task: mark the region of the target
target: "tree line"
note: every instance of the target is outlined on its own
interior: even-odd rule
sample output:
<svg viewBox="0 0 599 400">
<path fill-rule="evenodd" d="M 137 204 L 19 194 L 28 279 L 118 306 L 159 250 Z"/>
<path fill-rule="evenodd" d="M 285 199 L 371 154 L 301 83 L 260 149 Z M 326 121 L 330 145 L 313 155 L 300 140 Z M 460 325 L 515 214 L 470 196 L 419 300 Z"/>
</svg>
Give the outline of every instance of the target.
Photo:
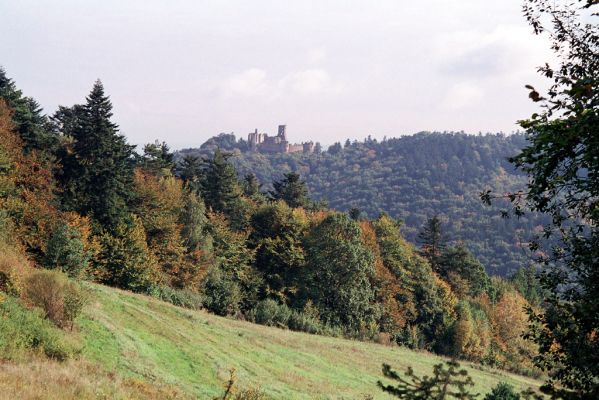
<svg viewBox="0 0 599 400">
<path fill-rule="evenodd" d="M 11 245 L 21 248 L 37 267 L 62 271 L 73 279 L 85 279 L 162 298 L 176 304 L 289 329 L 399 344 L 532 373 L 535 348 L 521 339 L 527 321 L 523 306 L 539 304 L 534 280 L 516 279 L 512 282 L 490 276 L 466 246 L 447 239 L 437 218 L 426 220 L 419 249 L 407 241 L 401 232 L 402 223 L 383 212 L 372 219 L 358 212 L 339 213 L 312 199 L 307 186 L 300 175 L 291 171 L 265 189 L 251 172 L 240 178 L 229 153 L 218 149 L 208 157 L 187 157 L 178 164 L 166 143 L 156 141 L 145 146 L 139 155 L 125 139 L 112 118 L 112 103 L 98 80 L 82 104 L 60 108 L 52 116 L 46 116 L 34 100 L 23 95 L 2 70 L 0 82 L 2 133 L 2 226 L 6 236 L 15 239 Z M 14 273 L 7 266 L 2 278 L 11 283 Z"/>
</svg>

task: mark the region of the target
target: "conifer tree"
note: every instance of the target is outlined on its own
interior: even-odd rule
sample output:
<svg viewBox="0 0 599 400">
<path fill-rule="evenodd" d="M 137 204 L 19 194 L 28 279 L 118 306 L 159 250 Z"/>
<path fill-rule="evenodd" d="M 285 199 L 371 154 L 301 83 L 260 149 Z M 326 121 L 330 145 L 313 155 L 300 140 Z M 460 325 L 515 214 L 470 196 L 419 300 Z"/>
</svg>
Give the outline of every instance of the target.
<svg viewBox="0 0 599 400">
<path fill-rule="evenodd" d="M 58 137 L 52 130 L 48 119 L 42 112 L 42 108 L 33 98 L 24 96 L 21 90 L 17 89 L 16 85 L 12 79 L 8 78 L 4 69 L 0 66 L 0 96 L 13 111 L 12 119 L 18 134 L 24 142 L 25 151 L 37 150 L 49 157 L 55 151 L 58 144 Z"/>
<path fill-rule="evenodd" d="M 203 169 L 203 163 L 200 157 L 193 155 L 186 155 L 176 168 L 176 173 L 185 183 L 197 185 L 203 175 L 202 171 Z"/>
<path fill-rule="evenodd" d="M 206 164 L 205 173 L 201 182 L 202 194 L 207 207 L 213 212 L 223 213 L 228 218 L 232 228 L 239 230 L 245 229 L 247 225 L 249 216 L 246 202 L 242 197 L 243 193 L 234 166 L 227 160 L 231 155 L 222 153 L 218 148 L 212 159 L 205 160 Z"/>
<path fill-rule="evenodd" d="M 446 241 L 442 230 L 441 221 L 437 214 L 430 218 L 429 217 L 418 236 L 419 243 L 421 244 L 421 255 L 429 261 L 434 271 L 438 272 L 439 268 L 439 261 L 442 251 L 444 250 Z"/>
<path fill-rule="evenodd" d="M 269 193 L 274 200 L 283 200 L 292 208 L 302 207 L 306 208 L 310 203 L 308 196 L 308 191 L 305 182 L 301 180 L 300 175 L 294 172 L 285 173 L 283 180 L 273 182 L 273 186 L 274 190 Z"/>
<path fill-rule="evenodd" d="M 265 199 L 265 197 L 261 191 L 261 185 L 256 177 L 254 173 L 249 173 L 244 176 L 243 185 L 243 191 L 246 197 L 258 202 L 258 203 L 262 203 Z"/>
<path fill-rule="evenodd" d="M 141 166 L 146 170 L 154 174 L 154 175 L 163 176 L 171 175 L 174 169 L 175 164 L 174 161 L 174 155 L 165 141 L 161 143 L 157 140 L 153 143 L 149 143 L 145 145 L 143 151 L 144 153 L 141 158 Z"/>
<path fill-rule="evenodd" d="M 98 80 L 94 85 L 85 105 L 74 107 L 69 117 L 58 121 L 69 127 L 73 140 L 72 151 L 64 154 L 62 174 L 59 178 L 62 184 L 63 207 L 87 215 L 91 215 L 102 227 L 111 229 L 117 226 L 127 214 L 129 201 L 132 195 L 132 180 L 134 163 L 133 156 L 134 146 L 128 145 L 124 137 L 118 133 L 118 126 L 112 122 L 112 106 L 109 97 L 105 95 L 102 83 Z"/>
</svg>

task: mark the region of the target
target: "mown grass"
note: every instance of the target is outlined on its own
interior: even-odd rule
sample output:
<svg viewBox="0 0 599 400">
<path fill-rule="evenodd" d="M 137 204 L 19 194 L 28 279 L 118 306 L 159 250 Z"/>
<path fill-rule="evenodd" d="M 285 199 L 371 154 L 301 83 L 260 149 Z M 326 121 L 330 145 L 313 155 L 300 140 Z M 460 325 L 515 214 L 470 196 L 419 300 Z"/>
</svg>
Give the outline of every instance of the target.
<svg viewBox="0 0 599 400">
<path fill-rule="evenodd" d="M 150 298 L 97 285 L 90 285 L 94 300 L 87 308 L 78 324 L 83 342 L 83 354 L 86 358 L 123 377 L 176 386 L 186 393 L 202 399 L 209 399 L 219 394 L 231 368 L 236 368 L 239 386 L 259 387 L 275 399 L 361 399 L 369 393 L 376 399 L 387 398 L 375 385 L 381 377 L 381 363 L 388 363 L 400 370 L 412 365 L 417 374 L 431 373 L 433 365 L 440 362 L 441 358 L 422 352 L 416 352 L 401 348 L 299 333 L 222 318 L 203 312 L 186 310 Z M 534 380 L 490 369 L 485 370 L 467 365 L 476 384 L 475 391 L 486 393 L 501 380 L 520 388 L 539 385 Z"/>
</svg>

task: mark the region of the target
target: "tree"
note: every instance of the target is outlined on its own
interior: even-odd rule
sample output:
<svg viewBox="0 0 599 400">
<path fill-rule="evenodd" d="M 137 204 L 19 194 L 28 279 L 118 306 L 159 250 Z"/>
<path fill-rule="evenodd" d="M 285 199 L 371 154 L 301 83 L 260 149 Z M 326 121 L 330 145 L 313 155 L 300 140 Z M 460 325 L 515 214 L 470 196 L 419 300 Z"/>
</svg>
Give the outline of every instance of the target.
<svg viewBox="0 0 599 400">
<path fill-rule="evenodd" d="M 202 173 L 203 164 L 201 159 L 199 156 L 189 155 L 185 155 L 181 163 L 176 167 L 177 175 L 187 184 L 198 184 L 203 174 Z"/>
<path fill-rule="evenodd" d="M 88 267 L 92 254 L 86 248 L 80 232 L 76 228 L 72 227 L 65 223 L 62 223 L 56 228 L 47 244 L 47 247 L 43 259 L 43 263 L 46 268 L 53 269 L 58 269 L 73 277 L 79 277 L 84 270 Z"/>
<path fill-rule="evenodd" d="M 514 213 L 519 217 L 527 210 L 548 214 L 552 221 L 543 234 L 545 238 L 552 238 L 555 247 L 542 253 L 539 260 L 544 266 L 541 282 L 550 293 L 544 312 L 530 312 L 533 328 L 529 336 L 539 345 L 540 355 L 537 359 L 537 365 L 548 372 L 550 377 L 544 390 L 556 397 L 586 399 L 599 398 L 599 284 L 599 28 L 595 21 L 598 3 L 594 0 L 575 1 L 566 5 L 547 0 L 528 0 L 523 12 L 536 34 L 547 34 L 556 55 L 557 65 L 546 64 L 539 69 L 540 73 L 551 80 L 552 84 L 544 97 L 530 85 L 530 98 L 541 105 L 541 110 L 519 124 L 527 131 L 527 146 L 510 160 L 530 177 L 526 189 L 507 196 L 514 203 Z M 531 243 L 531 249 L 536 251 L 543 245 L 539 239 Z M 488 191 L 482 194 L 483 200 L 490 204 L 492 194 Z"/>
<path fill-rule="evenodd" d="M 356 221 L 358 221 L 360 218 L 362 214 L 362 212 L 360 209 L 353 207 L 348 212 L 348 216 L 349 214 L 350 218 Z"/>
<path fill-rule="evenodd" d="M 106 284 L 138 292 L 148 292 L 153 286 L 159 282 L 159 275 L 157 262 L 147 246 L 145 233 L 142 225 L 138 218 L 134 217 L 122 222 L 114 228 L 112 233 L 105 232 L 101 237 L 101 250 L 95 261 L 96 276 L 99 281 Z"/>
<path fill-rule="evenodd" d="M 261 185 L 256 177 L 254 173 L 249 173 L 244 176 L 243 185 L 243 191 L 245 196 L 259 203 L 264 203 L 265 197 L 261 190 L 262 185 Z"/>
<path fill-rule="evenodd" d="M 465 369 L 460 369 L 460 365 L 454 361 L 449 361 L 444 364 L 437 364 L 434 366 L 433 375 L 420 377 L 416 376 L 412 368 L 408 367 L 405 378 L 395 371 L 388 364 L 383 364 L 383 373 L 385 377 L 398 382 L 396 386 L 384 384 L 380 380 L 378 384 L 381 389 L 397 398 L 409 400 L 443 400 L 452 398 L 456 399 L 473 400 L 477 398 L 479 394 L 474 394 L 469 391 L 469 388 L 475 385 L 468 373 Z"/>
<path fill-rule="evenodd" d="M 75 106 L 69 115 L 63 111 L 57 118 L 64 126 L 68 126 L 74 142 L 70 151 L 65 152 L 61 162 L 64 168 L 59 176 L 63 207 L 69 210 L 77 211 L 84 215 L 91 215 L 103 228 L 114 229 L 128 215 L 128 207 L 132 195 L 134 162 L 133 155 L 134 146 L 128 145 L 124 137 L 118 133 L 118 126 L 111 121 L 112 113 L 112 105 L 109 98 L 105 95 L 102 83 L 98 79 L 87 98 L 85 106 Z"/>
<path fill-rule="evenodd" d="M 468 250 L 462 243 L 457 246 L 445 249 L 438 259 L 437 264 L 438 271 L 443 278 L 448 282 L 457 293 L 474 297 L 489 290 L 490 286 L 490 279 L 486 272 L 484 267 Z M 459 281 L 463 280 L 465 284 L 462 288 Z"/>
<path fill-rule="evenodd" d="M 294 208 L 301 207 L 306 208 L 310 203 L 308 196 L 308 190 L 304 181 L 302 181 L 299 174 L 294 172 L 285 173 L 283 180 L 273 182 L 273 186 L 274 190 L 269 193 L 274 200 L 284 200 L 290 207 Z"/>
<path fill-rule="evenodd" d="M 440 219 L 437 214 L 432 217 L 428 218 L 426 222 L 418 236 L 419 243 L 421 244 L 421 254 L 428 260 L 435 271 L 438 272 L 439 268 L 439 260 L 446 244 L 446 240 L 443 233 Z"/>
<path fill-rule="evenodd" d="M 141 166 L 147 171 L 149 171 L 156 175 L 163 176 L 171 175 L 175 166 L 174 159 L 174 155 L 170 150 L 169 146 L 164 142 L 160 143 L 157 139 L 154 143 L 145 144 L 143 151 L 144 153 L 141 158 Z"/>
<path fill-rule="evenodd" d="M 34 149 L 47 156 L 53 154 L 59 142 L 59 138 L 52 130 L 48 118 L 43 114 L 40 106 L 33 98 L 24 96 L 21 90 L 18 90 L 13 80 L 8 78 L 4 69 L 0 66 L 0 96 L 13 111 L 12 118 L 16 131 L 24 142 L 26 152 Z"/>
<path fill-rule="evenodd" d="M 223 214 L 209 213 L 209 219 L 210 221 L 208 230 L 212 238 L 213 244 L 213 252 L 215 260 L 215 267 L 219 272 L 219 282 L 223 280 L 229 289 L 234 290 L 227 282 L 232 282 L 241 291 L 240 296 L 240 306 L 243 311 L 248 311 L 257 303 L 259 291 L 263 284 L 261 277 L 252 267 L 254 259 L 255 252 L 247 247 L 246 244 L 248 233 L 232 230 Z M 216 287 L 221 288 L 220 282 Z"/>
<path fill-rule="evenodd" d="M 512 386 L 504 382 L 500 382 L 493 390 L 484 397 L 484 400 L 520 400 L 520 395 L 516 392 L 515 392 Z"/>
<path fill-rule="evenodd" d="M 395 221 L 385 214 L 381 214 L 378 219 L 373 222 L 375 228 L 383 262 L 398 280 L 400 289 L 396 292 L 397 299 L 403 306 L 407 324 L 405 331 L 396 339 L 399 343 L 412 347 L 429 349 L 442 347 L 443 343 L 438 343 L 454 320 L 454 308 L 457 301 L 448 284 L 443 281 L 433 272 L 429 263 L 417 254 L 415 250 L 401 235 L 399 222 Z"/>
<path fill-rule="evenodd" d="M 199 194 L 189 187 L 185 187 L 183 210 L 180 217 L 180 222 L 182 225 L 182 230 L 181 235 L 188 252 L 192 253 L 198 251 L 208 251 L 211 247 L 211 239 L 208 233 L 208 218 L 206 215 L 206 208 L 204 203 Z"/>
<path fill-rule="evenodd" d="M 187 274 L 191 268 L 188 262 L 181 232 L 180 216 L 184 206 L 184 197 L 182 181 L 172 176 L 159 177 L 139 168 L 134 171 L 134 178 L 135 200 L 132 204 L 131 209 L 138 216 L 144 228 L 149 249 L 156 258 L 161 269 L 171 285 L 179 287 L 185 286 L 190 277 Z M 185 270 L 185 280 L 181 275 Z"/>
<path fill-rule="evenodd" d="M 43 255 L 44 249 L 53 229 L 59 219 L 59 213 L 55 206 L 55 184 L 52 173 L 53 165 L 46 157 L 40 157 L 39 151 L 32 149 L 26 151 L 24 142 L 16 131 L 12 117 L 12 111 L 2 99 L 0 99 L 0 208 L 11 221 L 15 228 L 15 237 L 28 251 L 40 260 Z"/>
<path fill-rule="evenodd" d="M 203 197 L 207 207 L 213 212 L 222 213 L 228 218 L 231 225 L 234 229 L 241 230 L 247 228 L 248 218 L 248 206 L 245 200 L 242 196 L 242 191 L 235 168 L 228 160 L 231 155 L 223 153 L 218 148 L 211 159 L 205 160 L 206 164 L 205 171 L 201 185 Z"/>
<path fill-rule="evenodd" d="M 327 217 L 311 232 L 306 240 L 305 248 L 306 254 L 306 275 L 307 295 L 314 303 L 321 313 L 321 317 L 326 323 L 343 327 L 350 333 L 354 334 L 366 328 L 376 320 L 375 311 L 371 303 L 374 299 L 374 291 L 370 282 L 374 275 L 373 254 L 361 243 L 361 233 L 358 224 L 345 214 L 332 214 Z"/>
<path fill-rule="evenodd" d="M 302 242 L 308 229 L 308 219 L 304 210 L 291 208 L 285 203 L 281 201 L 261 207 L 252 217 L 251 224 L 253 231 L 249 239 L 250 246 L 256 249 L 256 259 L 255 263 L 256 269 L 263 274 L 265 286 L 265 296 L 277 299 L 280 303 L 292 304 L 298 292 L 298 288 L 301 284 L 301 278 L 305 264 L 305 253 Z"/>
</svg>

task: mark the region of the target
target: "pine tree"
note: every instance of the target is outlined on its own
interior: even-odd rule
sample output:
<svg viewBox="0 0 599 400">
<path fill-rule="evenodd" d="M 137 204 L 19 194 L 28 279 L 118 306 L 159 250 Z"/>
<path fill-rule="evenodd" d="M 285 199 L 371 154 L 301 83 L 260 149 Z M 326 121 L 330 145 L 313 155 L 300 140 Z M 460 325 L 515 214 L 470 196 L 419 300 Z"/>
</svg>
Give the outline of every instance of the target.
<svg viewBox="0 0 599 400">
<path fill-rule="evenodd" d="M 269 193 L 274 200 L 284 200 L 290 207 L 294 208 L 301 207 L 305 208 L 309 206 L 310 202 L 308 195 L 308 191 L 305 182 L 300 179 L 300 174 L 293 172 L 285 174 L 282 180 L 273 182 L 273 186 L 274 190 Z"/>
<path fill-rule="evenodd" d="M 62 197 L 64 208 L 77 211 L 85 215 L 91 215 L 102 227 L 111 229 L 117 226 L 128 213 L 128 205 L 132 195 L 134 161 L 133 156 L 134 146 L 128 145 L 124 137 L 118 133 L 118 126 L 111 121 L 112 113 L 112 104 L 105 94 L 102 83 L 97 80 L 84 106 L 75 106 L 72 110 L 73 114 L 67 119 L 63 119 L 64 126 L 68 126 L 74 141 L 71 152 L 66 152 L 62 161 L 63 169 L 60 179 L 63 188 Z"/>
</svg>

